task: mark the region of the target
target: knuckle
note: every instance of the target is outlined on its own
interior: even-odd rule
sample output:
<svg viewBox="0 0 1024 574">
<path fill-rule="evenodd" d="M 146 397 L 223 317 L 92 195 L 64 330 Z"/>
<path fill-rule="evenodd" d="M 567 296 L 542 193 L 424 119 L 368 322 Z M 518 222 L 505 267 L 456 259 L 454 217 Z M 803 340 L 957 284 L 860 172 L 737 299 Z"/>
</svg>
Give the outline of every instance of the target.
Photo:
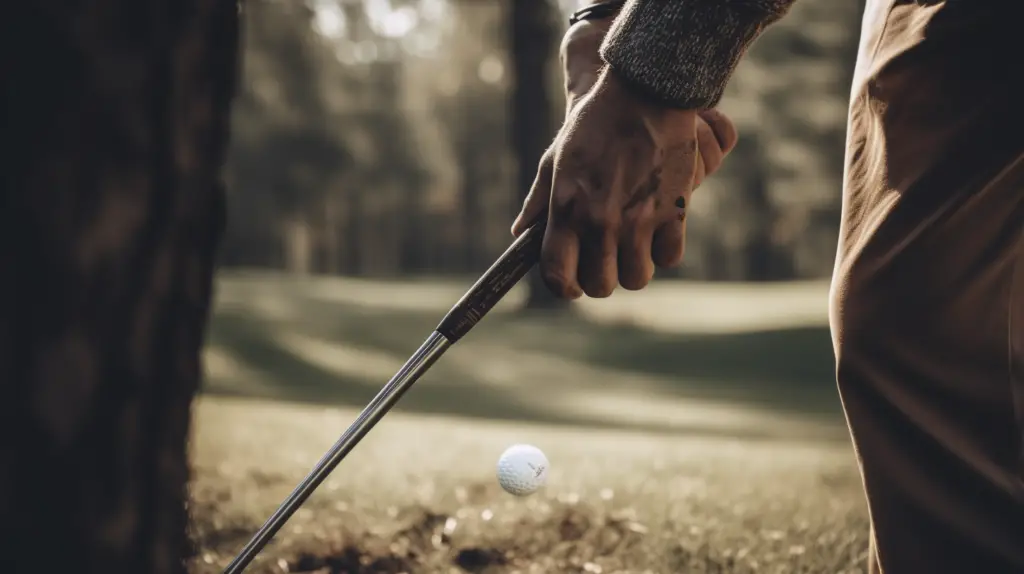
<svg viewBox="0 0 1024 574">
<path fill-rule="evenodd" d="M 540 165 L 544 168 L 548 169 L 552 169 L 554 163 L 556 143 L 549 146 L 542 155 L 540 161 Z"/>
<path fill-rule="evenodd" d="M 542 271 L 542 277 L 545 284 L 552 293 L 561 298 L 566 299 L 576 299 L 581 296 L 573 281 L 569 280 L 564 272 L 558 269 L 544 268 Z"/>
<path fill-rule="evenodd" d="M 698 151 L 699 146 L 698 138 L 691 134 L 691 135 L 669 145 L 666 150 L 666 155 L 670 157 L 695 155 Z"/>
<path fill-rule="evenodd" d="M 641 211 L 641 209 L 633 208 L 623 212 L 621 225 L 624 230 L 634 230 L 638 228 L 644 220 L 644 215 Z M 632 233 L 632 231 L 627 231 L 627 233 Z"/>
<path fill-rule="evenodd" d="M 569 208 L 575 203 L 577 194 L 576 190 L 571 186 L 559 182 L 552 185 L 551 198 L 552 206 L 561 209 Z"/>
<path fill-rule="evenodd" d="M 618 213 L 605 202 L 601 202 L 591 205 L 585 213 L 585 223 L 593 230 L 606 233 L 618 231 L 622 223 L 623 214 Z"/>
<path fill-rule="evenodd" d="M 649 226 L 654 214 L 655 208 L 655 200 L 652 196 L 642 200 L 636 205 L 623 211 L 621 216 L 622 220 L 621 225 L 624 230 L 631 230 L 630 233 L 639 233 L 639 230 Z"/>
</svg>

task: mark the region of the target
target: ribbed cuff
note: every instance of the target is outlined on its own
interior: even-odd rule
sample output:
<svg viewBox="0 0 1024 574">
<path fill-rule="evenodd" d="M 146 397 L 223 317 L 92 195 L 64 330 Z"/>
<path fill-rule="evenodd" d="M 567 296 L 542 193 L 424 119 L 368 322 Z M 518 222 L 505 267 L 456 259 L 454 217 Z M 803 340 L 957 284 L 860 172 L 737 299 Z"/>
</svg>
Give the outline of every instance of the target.
<svg viewBox="0 0 1024 574">
<path fill-rule="evenodd" d="M 701 109 L 713 107 L 718 103 L 741 56 L 766 26 L 783 15 L 794 0 L 632 0 L 627 3 L 602 44 L 601 55 L 617 78 L 646 97 L 668 106 L 683 109 Z"/>
</svg>

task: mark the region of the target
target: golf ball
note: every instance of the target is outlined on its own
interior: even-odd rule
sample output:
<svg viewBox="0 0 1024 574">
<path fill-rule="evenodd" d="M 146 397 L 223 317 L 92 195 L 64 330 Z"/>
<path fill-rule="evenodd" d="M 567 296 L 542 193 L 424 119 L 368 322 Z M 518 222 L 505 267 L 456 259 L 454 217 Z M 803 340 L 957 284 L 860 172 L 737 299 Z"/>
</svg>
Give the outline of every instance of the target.
<svg viewBox="0 0 1024 574">
<path fill-rule="evenodd" d="M 542 451 L 535 446 L 523 444 L 517 444 L 508 448 L 500 457 L 497 466 L 497 476 L 499 483 L 504 490 L 516 496 L 525 496 L 533 493 L 543 486 L 546 480 L 549 466 L 549 461 Z"/>
</svg>

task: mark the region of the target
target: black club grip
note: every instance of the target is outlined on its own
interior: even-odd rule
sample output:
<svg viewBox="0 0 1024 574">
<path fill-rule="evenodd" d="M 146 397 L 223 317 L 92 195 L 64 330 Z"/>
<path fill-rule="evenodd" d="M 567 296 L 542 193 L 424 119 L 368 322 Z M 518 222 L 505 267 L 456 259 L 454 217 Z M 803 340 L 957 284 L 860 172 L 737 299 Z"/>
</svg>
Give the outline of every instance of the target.
<svg viewBox="0 0 1024 574">
<path fill-rule="evenodd" d="M 547 218 L 545 213 L 526 231 L 522 233 L 442 319 L 436 331 L 453 343 L 465 335 L 528 273 L 539 260 Z"/>
</svg>

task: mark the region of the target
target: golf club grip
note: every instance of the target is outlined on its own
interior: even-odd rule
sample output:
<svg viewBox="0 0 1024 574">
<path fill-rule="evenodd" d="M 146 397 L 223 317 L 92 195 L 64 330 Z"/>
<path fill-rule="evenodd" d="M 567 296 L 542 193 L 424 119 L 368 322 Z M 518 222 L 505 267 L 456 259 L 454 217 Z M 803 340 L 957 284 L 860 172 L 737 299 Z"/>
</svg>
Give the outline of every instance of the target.
<svg viewBox="0 0 1024 574">
<path fill-rule="evenodd" d="M 472 329 L 533 267 L 539 260 L 542 242 L 547 220 L 546 212 L 538 218 L 534 224 L 521 234 L 443 318 L 436 330 L 452 343 L 456 342 Z"/>
</svg>

